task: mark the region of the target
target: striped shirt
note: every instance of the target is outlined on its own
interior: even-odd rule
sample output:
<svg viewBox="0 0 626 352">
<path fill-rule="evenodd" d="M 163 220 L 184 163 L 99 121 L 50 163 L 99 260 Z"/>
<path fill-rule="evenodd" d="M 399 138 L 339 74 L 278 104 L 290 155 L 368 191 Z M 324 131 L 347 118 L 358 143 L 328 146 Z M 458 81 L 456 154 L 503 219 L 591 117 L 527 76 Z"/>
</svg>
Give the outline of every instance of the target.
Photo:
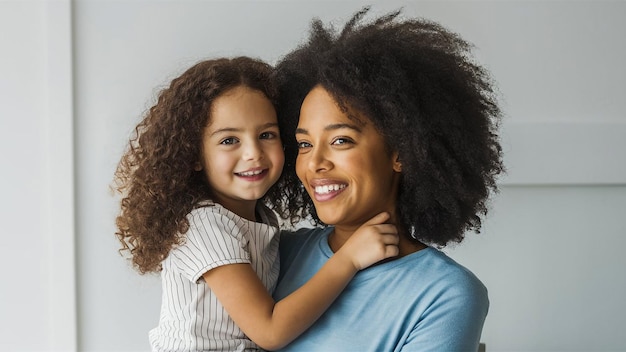
<svg viewBox="0 0 626 352">
<path fill-rule="evenodd" d="M 262 219 L 261 224 L 244 219 L 216 203 L 209 202 L 189 213 L 188 218 L 190 227 L 186 234 L 184 243 L 173 248 L 162 264 L 162 300 L 160 317 L 158 326 L 150 331 L 149 338 L 153 351 L 254 351 L 259 349 L 235 324 L 205 282 L 201 275 L 212 269 L 224 265 L 239 263 L 249 263 L 270 293 L 274 290 L 279 272 L 278 247 L 279 243 L 278 224 L 274 212 L 263 206 L 259 206 L 257 210 Z"/>
</svg>

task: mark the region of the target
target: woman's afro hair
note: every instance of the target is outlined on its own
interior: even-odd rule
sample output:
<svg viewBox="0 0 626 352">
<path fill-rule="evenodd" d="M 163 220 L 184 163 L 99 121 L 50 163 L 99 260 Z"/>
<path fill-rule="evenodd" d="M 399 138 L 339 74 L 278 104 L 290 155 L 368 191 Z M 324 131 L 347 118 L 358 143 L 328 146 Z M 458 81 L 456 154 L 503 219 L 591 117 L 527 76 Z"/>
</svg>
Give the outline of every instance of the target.
<svg viewBox="0 0 626 352">
<path fill-rule="evenodd" d="M 276 76 L 279 94 L 279 121 L 285 147 L 284 202 L 289 203 L 284 208 L 301 208 L 302 217 L 310 216 L 319 224 L 312 201 L 295 175 L 295 162 L 298 151 L 294 136 L 302 102 L 312 88 L 319 85 L 329 92 L 344 111 L 358 111 L 356 119 L 373 124 L 384 137 L 390 150 L 398 152 L 403 167 L 397 202 L 400 228 L 416 240 L 442 247 L 451 242 L 461 242 L 467 230 L 480 231 L 481 217 L 487 214 L 487 201 L 491 192 L 497 192 L 496 176 L 504 171 L 498 133 L 501 112 L 497 104 L 492 82 L 487 71 L 474 62 L 470 54 L 472 46 L 458 35 L 436 23 L 422 19 L 400 19 L 400 10 L 364 23 L 363 19 L 369 9 L 365 8 L 354 15 L 340 33 L 324 26 L 320 20 L 313 20 L 308 41 L 281 59 L 276 66 Z"/>
</svg>

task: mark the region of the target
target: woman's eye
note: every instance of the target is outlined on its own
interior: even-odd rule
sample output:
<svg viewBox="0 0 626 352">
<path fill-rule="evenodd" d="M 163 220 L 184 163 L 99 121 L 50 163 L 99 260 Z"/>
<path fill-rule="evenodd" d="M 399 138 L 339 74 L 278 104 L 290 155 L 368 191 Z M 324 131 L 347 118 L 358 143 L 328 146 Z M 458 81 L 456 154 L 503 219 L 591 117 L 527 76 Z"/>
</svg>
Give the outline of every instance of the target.
<svg viewBox="0 0 626 352">
<path fill-rule="evenodd" d="M 297 143 L 298 149 L 303 149 L 312 147 L 311 146 L 311 144 L 307 142 L 299 142 Z"/>
<path fill-rule="evenodd" d="M 354 141 L 349 138 L 343 137 L 339 137 L 335 139 L 334 139 L 331 144 L 334 145 L 339 145 L 354 144 Z"/>
<path fill-rule="evenodd" d="M 277 136 L 278 135 L 274 132 L 264 132 L 260 134 L 259 138 L 262 139 L 275 139 Z"/>
<path fill-rule="evenodd" d="M 235 144 L 239 141 L 236 138 L 232 137 L 228 137 L 220 141 L 220 144 L 225 145 L 230 145 Z"/>
</svg>

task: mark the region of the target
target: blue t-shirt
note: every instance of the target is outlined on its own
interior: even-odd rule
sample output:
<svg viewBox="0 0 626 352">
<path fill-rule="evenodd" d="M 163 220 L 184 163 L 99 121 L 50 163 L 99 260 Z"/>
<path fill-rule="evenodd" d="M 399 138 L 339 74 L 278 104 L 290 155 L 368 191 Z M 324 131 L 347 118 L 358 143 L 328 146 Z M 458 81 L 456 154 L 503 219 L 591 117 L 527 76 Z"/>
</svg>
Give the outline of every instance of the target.
<svg viewBox="0 0 626 352">
<path fill-rule="evenodd" d="M 435 248 L 428 247 L 415 253 L 365 269 L 359 272 L 328 310 L 306 331 L 280 351 L 438 351 L 476 351 L 489 304 L 486 288 L 474 274 Z M 281 268 L 278 285 L 273 297 L 278 301 L 300 287 L 314 275 L 333 254 L 328 244 L 328 237 L 333 227 L 312 229 L 301 229 L 294 233 L 282 233 L 280 246 Z"/>
</svg>

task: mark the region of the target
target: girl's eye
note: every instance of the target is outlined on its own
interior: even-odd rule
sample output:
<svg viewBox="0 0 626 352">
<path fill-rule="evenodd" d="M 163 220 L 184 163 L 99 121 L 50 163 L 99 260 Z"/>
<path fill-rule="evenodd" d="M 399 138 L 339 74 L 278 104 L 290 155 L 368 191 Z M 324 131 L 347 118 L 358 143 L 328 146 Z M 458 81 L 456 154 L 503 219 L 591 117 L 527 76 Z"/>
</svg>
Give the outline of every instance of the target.
<svg viewBox="0 0 626 352">
<path fill-rule="evenodd" d="M 331 144 L 334 145 L 339 145 L 354 144 L 354 142 L 352 139 L 345 137 L 339 137 L 335 139 L 334 139 Z"/>
<path fill-rule="evenodd" d="M 229 137 L 222 140 L 221 140 L 219 144 L 226 145 L 230 145 L 235 144 L 239 141 L 235 138 L 233 137 Z"/>
<path fill-rule="evenodd" d="M 275 139 L 277 136 L 278 135 L 274 132 L 264 132 L 260 134 L 259 138 L 262 139 Z"/>
</svg>

